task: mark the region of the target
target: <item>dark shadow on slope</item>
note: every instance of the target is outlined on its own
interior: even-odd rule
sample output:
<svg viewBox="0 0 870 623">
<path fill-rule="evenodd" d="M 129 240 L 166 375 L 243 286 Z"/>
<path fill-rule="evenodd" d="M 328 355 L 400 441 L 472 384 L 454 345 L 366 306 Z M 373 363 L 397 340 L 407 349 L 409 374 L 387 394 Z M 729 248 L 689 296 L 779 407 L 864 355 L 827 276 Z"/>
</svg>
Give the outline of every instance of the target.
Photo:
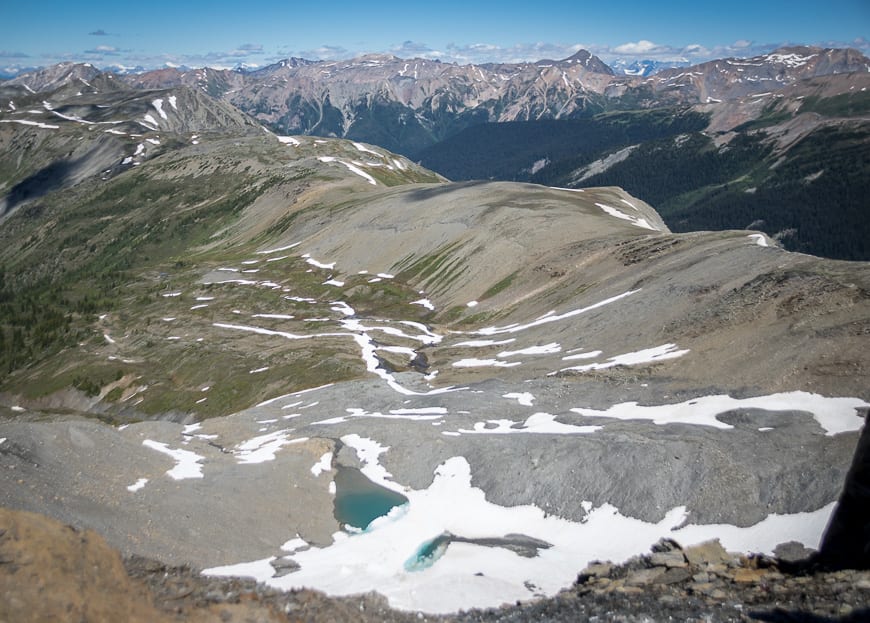
<svg viewBox="0 0 870 623">
<path fill-rule="evenodd" d="M 53 162 L 39 171 L 15 185 L 5 197 L 5 204 L 0 216 L 4 216 L 12 212 L 18 206 L 26 202 L 43 196 L 53 191 L 64 187 L 76 167 L 76 163 L 63 160 Z"/>
<path fill-rule="evenodd" d="M 56 160 L 15 185 L 0 201 L 0 218 L 8 216 L 19 207 L 24 204 L 80 182 L 86 178 L 109 169 L 116 170 L 127 166 L 120 163 L 125 154 L 123 144 L 112 137 L 104 136 L 94 141 L 92 145 L 77 158 L 68 158 Z"/>
<path fill-rule="evenodd" d="M 780 567 L 787 573 L 808 575 L 820 570 L 870 569 L 870 411 L 864 409 L 865 424 L 860 435 L 851 467 L 846 477 L 843 491 L 826 529 L 818 552 L 809 558 L 786 564 L 781 562 Z M 777 623 L 854 623 L 870 621 L 870 608 L 861 608 L 841 617 L 831 617 L 777 608 L 770 611 L 751 611 L 748 616 L 755 620 Z"/>
<path fill-rule="evenodd" d="M 404 195 L 410 200 L 417 201 L 424 201 L 440 197 L 458 190 L 492 183 L 486 180 L 472 180 L 474 181 L 456 182 L 448 184 L 439 184 L 424 188 L 418 188 L 411 191 Z"/>
</svg>

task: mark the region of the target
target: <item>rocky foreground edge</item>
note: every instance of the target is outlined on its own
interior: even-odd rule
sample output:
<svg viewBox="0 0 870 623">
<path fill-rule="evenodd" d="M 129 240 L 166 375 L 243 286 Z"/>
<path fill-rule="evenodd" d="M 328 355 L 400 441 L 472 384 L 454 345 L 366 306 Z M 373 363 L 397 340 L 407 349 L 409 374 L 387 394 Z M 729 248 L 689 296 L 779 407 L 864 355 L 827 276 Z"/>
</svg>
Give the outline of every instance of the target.
<svg viewBox="0 0 870 623">
<path fill-rule="evenodd" d="M 579 574 L 577 582 L 554 597 L 494 609 L 469 611 L 438 617 L 393 610 L 376 593 L 335 599 L 310 590 L 281 592 L 245 579 L 206 577 L 188 566 L 169 567 L 157 561 L 134 556 L 124 559 L 94 531 L 78 530 L 38 514 L 0 508 L 0 621 L 124 621 L 135 622 L 204 621 L 236 622 L 319 621 L 349 622 L 460 621 L 719 621 L 866 621 L 870 616 L 870 570 L 836 570 L 789 559 L 802 551 L 778 550 L 779 557 L 727 553 L 716 540 L 684 549 L 671 540 L 661 540 L 650 552 L 619 565 L 604 562 L 591 564 Z"/>
<path fill-rule="evenodd" d="M 335 598 L 310 590 L 280 592 L 247 579 L 206 577 L 189 566 L 172 567 L 136 555 L 125 559 L 94 531 L 76 529 L 38 514 L 0 508 L 0 621 L 127 621 L 131 622 L 198 621 L 240 622 L 245 621 L 389 621 L 673 621 L 865 621 L 870 620 L 870 428 L 865 424 L 841 498 L 817 553 L 796 544 L 781 544 L 774 557 L 728 553 L 716 540 L 685 548 L 667 538 L 653 545 L 650 553 L 617 565 L 607 562 L 594 562 L 581 571 L 574 585 L 555 596 L 495 609 L 471 611 L 436 617 L 389 609 L 385 599 L 375 594 Z"/>
</svg>

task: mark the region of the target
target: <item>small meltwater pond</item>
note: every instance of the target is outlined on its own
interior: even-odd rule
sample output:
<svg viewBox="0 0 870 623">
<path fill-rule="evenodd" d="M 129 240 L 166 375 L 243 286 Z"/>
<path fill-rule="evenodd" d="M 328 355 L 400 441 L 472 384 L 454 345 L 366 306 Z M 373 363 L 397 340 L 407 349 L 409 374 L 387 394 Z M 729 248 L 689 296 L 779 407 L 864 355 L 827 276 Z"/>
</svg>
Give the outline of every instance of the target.
<svg viewBox="0 0 870 623">
<path fill-rule="evenodd" d="M 376 483 L 367 478 L 359 469 L 341 466 L 335 475 L 336 492 L 334 504 L 334 516 L 347 531 L 357 533 L 366 531 L 376 519 L 389 515 L 396 508 L 409 504 L 408 498 L 401 494 Z M 510 550 L 519 555 L 529 558 L 537 556 L 538 550 L 552 547 L 549 543 L 520 534 L 510 534 L 500 538 L 465 538 L 446 531 L 424 542 L 405 562 L 404 569 L 410 572 L 420 571 L 430 567 L 445 554 L 449 545 L 456 542 L 488 547 L 498 547 Z"/>
<path fill-rule="evenodd" d="M 364 475 L 359 469 L 341 466 L 338 469 L 334 479 L 336 490 L 334 504 L 334 516 L 339 523 L 350 528 L 351 531 L 363 531 L 376 519 L 387 515 L 394 508 L 408 503 L 408 498 L 397 492 L 393 491 L 373 482 Z"/>
</svg>

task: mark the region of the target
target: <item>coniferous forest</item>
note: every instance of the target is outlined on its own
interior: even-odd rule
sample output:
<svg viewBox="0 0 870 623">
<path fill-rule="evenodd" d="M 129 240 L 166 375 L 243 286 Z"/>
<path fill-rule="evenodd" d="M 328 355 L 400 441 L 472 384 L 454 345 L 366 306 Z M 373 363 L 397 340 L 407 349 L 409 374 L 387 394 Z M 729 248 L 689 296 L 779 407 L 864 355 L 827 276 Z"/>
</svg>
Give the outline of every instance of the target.
<svg viewBox="0 0 870 623">
<path fill-rule="evenodd" d="M 870 260 L 870 221 L 867 217 L 870 192 L 870 145 L 867 123 L 857 122 L 825 125 L 809 133 L 783 153 L 772 138 L 768 127 L 782 118 L 773 113 L 748 125 L 727 138 L 704 132 L 707 116 L 684 108 L 606 113 L 580 119 L 475 125 L 417 154 L 418 161 L 453 180 L 488 179 L 531 182 L 562 187 L 619 186 L 653 206 L 674 232 L 749 228 L 763 231 L 788 249 L 831 258 L 851 260 Z M 853 100 L 838 102 L 822 100 L 804 104 L 821 114 L 852 114 L 858 111 Z M 628 156 L 598 173 L 582 176 L 588 165 L 630 146 Z"/>
</svg>

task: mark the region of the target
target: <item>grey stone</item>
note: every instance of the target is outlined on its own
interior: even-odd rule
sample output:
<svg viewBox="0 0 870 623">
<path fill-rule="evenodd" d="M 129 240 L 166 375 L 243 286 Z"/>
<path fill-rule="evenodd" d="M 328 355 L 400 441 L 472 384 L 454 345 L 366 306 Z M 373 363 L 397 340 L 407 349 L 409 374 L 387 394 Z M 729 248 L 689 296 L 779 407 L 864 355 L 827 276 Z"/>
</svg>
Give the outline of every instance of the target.
<svg viewBox="0 0 870 623">
<path fill-rule="evenodd" d="M 656 566 L 663 566 L 669 568 L 681 568 L 689 566 L 682 552 L 678 550 L 677 551 L 659 552 L 651 554 L 649 558 L 651 563 Z"/>
<path fill-rule="evenodd" d="M 680 551 L 682 548 L 679 543 L 672 539 L 662 538 L 651 547 L 651 551 L 654 553 L 663 553 L 667 552 Z"/>
<path fill-rule="evenodd" d="M 625 583 L 628 586 L 644 586 L 658 582 L 660 577 L 664 575 L 665 571 L 660 568 L 653 568 L 649 569 L 642 569 L 631 574 L 626 578 Z"/>
<path fill-rule="evenodd" d="M 685 556 L 689 563 L 693 565 L 700 565 L 708 563 L 730 563 L 731 557 L 717 539 L 696 545 L 685 548 L 684 551 Z"/>
<path fill-rule="evenodd" d="M 781 560 L 787 562 L 797 562 L 808 558 L 816 551 L 808 548 L 799 542 L 793 541 L 788 542 L 779 544 L 773 551 L 774 555 Z"/>
<path fill-rule="evenodd" d="M 609 575 L 613 568 L 613 564 L 605 562 L 593 562 L 586 567 L 581 573 L 581 576 L 600 577 L 605 577 Z"/>
<path fill-rule="evenodd" d="M 281 577 L 297 571 L 302 567 L 295 560 L 288 558 L 278 558 L 270 562 L 270 564 L 275 570 L 273 577 Z"/>
<path fill-rule="evenodd" d="M 691 573 L 688 569 L 682 568 L 670 568 L 663 574 L 656 579 L 656 582 L 662 584 L 673 584 L 685 581 L 691 578 Z"/>
</svg>

